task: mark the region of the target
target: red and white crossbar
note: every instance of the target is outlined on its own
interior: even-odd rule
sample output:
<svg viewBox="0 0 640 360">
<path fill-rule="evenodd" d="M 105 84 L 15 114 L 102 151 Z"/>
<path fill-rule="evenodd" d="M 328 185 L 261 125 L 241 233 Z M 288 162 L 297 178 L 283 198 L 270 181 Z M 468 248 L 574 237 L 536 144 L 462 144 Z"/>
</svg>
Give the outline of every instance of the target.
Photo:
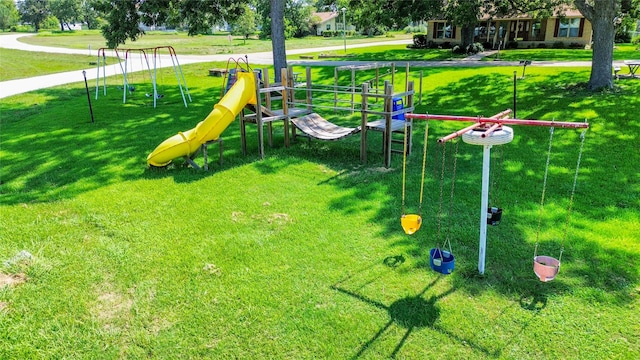
<svg viewBox="0 0 640 360">
<path fill-rule="evenodd" d="M 458 121 L 465 122 L 488 123 L 497 123 L 505 125 L 543 126 L 549 127 L 570 128 L 589 128 L 589 123 L 585 122 L 581 123 L 573 122 L 534 120 L 527 120 L 508 118 L 503 119 L 491 117 L 455 116 L 447 115 L 421 114 L 407 113 L 404 117 L 409 119 L 424 120 Z"/>
</svg>

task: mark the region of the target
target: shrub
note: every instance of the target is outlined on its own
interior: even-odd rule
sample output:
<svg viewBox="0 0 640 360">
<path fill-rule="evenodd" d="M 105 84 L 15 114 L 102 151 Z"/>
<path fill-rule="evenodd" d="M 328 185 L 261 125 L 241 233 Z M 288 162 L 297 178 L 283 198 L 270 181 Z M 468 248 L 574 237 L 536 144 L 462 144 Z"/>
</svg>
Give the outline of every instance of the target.
<svg viewBox="0 0 640 360">
<path fill-rule="evenodd" d="M 504 48 L 507 49 L 517 49 L 518 47 L 518 42 L 516 41 L 508 41 Z"/>
<path fill-rule="evenodd" d="M 564 42 L 560 41 L 557 41 L 553 43 L 552 46 L 553 49 L 564 49 L 565 47 L 565 46 Z"/>
<path fill-rule="evenodd" d="M 568 48 L 571 49 L 584 49 L 584 45 L 579 43 L 578 43 L 573 42 L 569 44 Z"/>
<path fill-rule="evenodd" d="M 631 34 L 627 32 L 620 32 L 622 33 L 617 33 L 615 34 L 614 43 L 630 43 L 631 41 Z"/>
<path fill-rule="evenodd" d="M 633 38 L 631 41 L 632 44 L 636 45 L 640 45 L 640 36 L 636 36 L 638 37 Z"/>
<path fill-rule="evenodd" d="M 484 49 L 483 44 L 475 42 L 477 43 L 470 44 L 467 46 L 465 50 L 466 54 L 476 54 L 484 51 Z"/>
<path fill-rule="evenodd" d="M 538 47 L 536 48 L 543 49 L 547 48 L 547 44 L 545 43 L 540 43 L 536 46 Z"/>
<path fill-rule="evenodd" d="M 413 47 L 416 48 L 422 49 L 427 47 L 427 35 L 425 34 L 414 34 L 413 37 Z"/>
</svg>

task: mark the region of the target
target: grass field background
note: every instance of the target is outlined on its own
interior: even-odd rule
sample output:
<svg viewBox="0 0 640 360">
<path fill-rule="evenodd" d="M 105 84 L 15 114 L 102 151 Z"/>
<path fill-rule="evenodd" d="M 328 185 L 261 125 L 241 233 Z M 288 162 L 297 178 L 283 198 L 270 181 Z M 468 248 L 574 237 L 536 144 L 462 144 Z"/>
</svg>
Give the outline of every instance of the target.
<svg viewBox="0 0 640 360">
<path fill-rule="evenodd" d="M 493 149 L 494 179 L 490 201 L 506 209 L 501 225 L 489 228 L 486 275 L 476 273 L 482 149 L 462 143 L 458 144 L 455 189 L 451 201 L 452 157 L 445 156 L 444 182 L 439 181 L 442 149 L 435 140 L 462 127 L 460 123 L 430 121 L 422 230 L 409 237 L 400 228 L 402 196 L 402 156 L 394 155 L 391 168 L 383 168 L 380 134 L 370 133 L 367 165 L 359 164 L 359 137 L 333 142 L 299 140 L 284 148 L 282 126 L 275 124 L 275 147 L 267 147 L 264 161 L 258 158 L 255 128 L 249 127 L 248 156 L 240 152 L 240 131 L 236 121 L 224 133 L 224 163 L 204 172 L 184 167 L 181 159 L 166 169 L 147 169 L 146 157 L 162 140 L 193 127 L 207 115 L 220 96 L 221 78 L 206 76 L 210 63 L 183 66 L 194 101 L 185 109 L 173 75 L 165 72 L 160 105 L 154 109 L 143 78 L 134 78 L 136 90 L 123 105 L 117 79 L 110 79 L 108 93 L 92 102 L 96 122 L 91 123 L 83 82 L 6 98 L 1 102 L 0 163 L 0 274 L 16 283 L 0 290 L 0 358 L 400 358 L 502 358 L 631 359 L 640 356 L 638 312 L 640 293 L 640 177 L 638 170 L 640 82 L 622 78 L 613 91 L 587 93 L 580 85 L 588 80 L 589 68 L 527 68 L 527 78 L 518 81 L 518 118 L 590 122 L 569 224 L 567 212 L 579 146 L 579 130 L 555 129 L 544 211 L 539 208 L 550 131 L 539 127 L 515 127 L 514 142 Z M 513 67 L 459 68 L 411 68 L 410 79 L 417 81 L 419 70 L 425 74 L 419 113 L 490 116 L 512 106 Z M 414 154 L 407 159 L 407 212 L 418 212 L 424 123 L 415 122 Z M 541 284 L 531 270 L 536 241 L 540 252 L 556 257 L 564 244 L 561 271 L 555 281 Z M 450 236 L 457 269 L 447 277 L 430 270 L 428 250 Z M 317 67 L 312 72 L 314 82 L 333 83 L 332 67 Z M 348 114 L 324 110 L 322 115 L 344 125 L 359 121 Z M 404 83 L 402 68 L 396 76 L 398 91 Z M 445 153 L 455 154 L 455 145 L 448 145 Z M 351 81 L 346 72 L 339 81 Z"/>
</svg>

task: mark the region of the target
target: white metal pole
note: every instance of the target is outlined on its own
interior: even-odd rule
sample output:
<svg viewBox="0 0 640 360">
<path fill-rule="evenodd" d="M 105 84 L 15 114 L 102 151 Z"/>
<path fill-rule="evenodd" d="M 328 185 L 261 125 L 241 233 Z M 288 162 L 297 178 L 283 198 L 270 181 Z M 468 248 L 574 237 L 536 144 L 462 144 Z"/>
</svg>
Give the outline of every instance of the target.
<svg viewBox="0 0 640 360">
<path fill-rule="evenodd" d="M 485 268 L 486 242 L 487 218 L 488 199 L 489 187 L 490 163 L 490 150 L 493 145 L 484 145 L 483 150 L 482 188 L 481 194 L 480 225 L 479 255 L 478 268 L 480 274 L 484 274 Z"/>
</svg>

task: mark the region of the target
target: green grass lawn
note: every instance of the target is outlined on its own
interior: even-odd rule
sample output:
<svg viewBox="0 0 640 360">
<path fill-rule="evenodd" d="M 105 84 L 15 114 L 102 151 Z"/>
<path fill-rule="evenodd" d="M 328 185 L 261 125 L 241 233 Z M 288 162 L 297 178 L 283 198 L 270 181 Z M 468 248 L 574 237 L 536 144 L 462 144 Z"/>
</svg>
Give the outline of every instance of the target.
<svg viewBox="0 0 640 360">
<path fill-rule="evenodd" d="M 91 63 L 96 61 L 95 51 L 93 56 L 59 54 L 39 52 L 37 53 L 26 51 L 0 48 L 0 81 L 6 81 L 16 79 L 82 69 L 88 69 L 92 67 Z M 112 60 L 107 61 L 112 62 Z"/>
<path fill-rule="evenodd" d="M 320 51 L 303 54 L 301 56 L 313 56 L 317 59 L 319 55 L 329 56 L 328 60 L 342 60 L 365 61 L 441 61 L 465 57 L 462 55 L 456 55 L 452 53 L 450 49 L 410 49 L 403 45 L 387 45 L 381 46 L 347 49 L 346 54 L 343 50 L 327 51 Z M 299 59 L 301 55 L 291 57 Z"/>
<path fill-rule="evenodd" d="M 578 49 L 510 49 L 500 51 L 500 53 L 490 57 L 487 57 L 483 60 L 492 60 L 496 58 L 507 61 L 531 60 L 538 61 L 591 61 L 592 57 L 592 50 Z M 637 45 L 629 44 L 616 44 L 613 53 L 614 60 L 623 60 L 640 59 L 640 51 L 637 50 Z"/>
<path fill-rule="evenodd" d="M 518 117 L 590 123 L 566 239 L 567 209 L 579 147 L 579 131 L 556 128 L 543 213 L 539 211 L 549 132 L 547 128 L 516 126 L 514 142 L 494 149 L 494 177 L 502 179 L 492 187 L 491 202 L 504 208 L 503 223 L 488 229 L 487 274 L 477 274 L 478 233 L 482 148 L 462 143 L 458 144 L 455 191 L 450 203 L 451 165 L 440 183 L 438 138 L 460 129 L 467 124 L 430 121 L 422 230 L 409 237 L 400 228 L 402 192 L 402 156 L 394 155 L 391 168 L 383 168 L 380 133 L 370 133 L 367 165 L 359 164 L 359 137 L 333 142 L 299 140 L 284 148 L 282 125 L 275 124 L 275 147 L 267 147 L 265 160 L 258 159 L 256 128 L 248 127 L 248 155 L 242 155 L 237 121 L 224 132 L 224 163 L 205 173 L 188 168 L 178 159 L 168 169 L 148 170 L 145 157 L 164 139 L 192 128 L 210 112 L 220 95 L 221 79 L 206 76 L 210 63 L 182 66 L 194 101 L 185 109 L 173 76 L 165 72 L 160 105 L 154 109 L 141 78 L 125 105 L 116 79 L 111 79 L 107 95 L 92 101 L 95 123 L 91 123 L 83 82 L 5 98 L 0 104 L 0 278 L 18 283 L 0 288 L 0 359 L 50 358 L 113 359 L 131 358 L 362 359 L 495 358 L 628 359 L 640 357 L 640 219 L 639 133 L 640 81 L 618 80 L 616 90 L 600 93 L 585 92 L 580 85 L 588 80 L 589 69 L 532 67 L 518 84 Z M 418 71 L 424 72 L 423 100 L 416 113 L 489 116 L 512 106 L 512 75 L 519 67 L 453 68 L 411 68 L 410 78 L 416 80 Z M 413 154 L 407 161 L 407 212 L 418 212 L 424 123 L 417 121 Z M 541 284 L 531 270 L 535 242 L 540 253 L 557 257 L 564 242 L 563 265 L 555 281 Z M 429 251 L 448 234 L 457 260 L 453 275 L 440 275 L 429 268 Z M 312 74 L 315 83 L 333 83 L 333 68 L 317 67 Z M 323 110 L 322 115 L 347 121 L 350 115 Z M 397 75 L 398 88 L 403 86 L 403 68 Z"/>
<path fill-rule="evenodd" d="M 135 41 L 129 41 L 118 47 L 125 48 L 150 48 L 160 46 L 173 46 L 178 54 L 212 55 L 217 54 L 240 54 L 271 51 L 271 39 L 261 40 L 255 37 L 245 40 L 241 37 L 234 36 L 230 43 L 228 39 L 228 34 L 202 35 L 190 36 L 183 32 L 166 32 L 152 31 L 142 36 Z M 65 47 L 79 49 L 88 49 L 89 44 L 94 50 L 106 46 L 106 41 L 99 31 L 79 31 L 63 33 L 40 33 L 36 36 L 22 38 L 21 41 L 36 45 Z M 340 37 L 329 38 L 314 36 L 303 38 L 293 38 L 286 41 L 288 50 L 304 48 L 342 45 L 344 40 Z M 346 38 L 349 43 L 360 43 L 407 39 L 411 39 L 412 34 L 394 33 L 392 38 L 384 37 L 366 37 L 356 36 Z"/>
</svg>

